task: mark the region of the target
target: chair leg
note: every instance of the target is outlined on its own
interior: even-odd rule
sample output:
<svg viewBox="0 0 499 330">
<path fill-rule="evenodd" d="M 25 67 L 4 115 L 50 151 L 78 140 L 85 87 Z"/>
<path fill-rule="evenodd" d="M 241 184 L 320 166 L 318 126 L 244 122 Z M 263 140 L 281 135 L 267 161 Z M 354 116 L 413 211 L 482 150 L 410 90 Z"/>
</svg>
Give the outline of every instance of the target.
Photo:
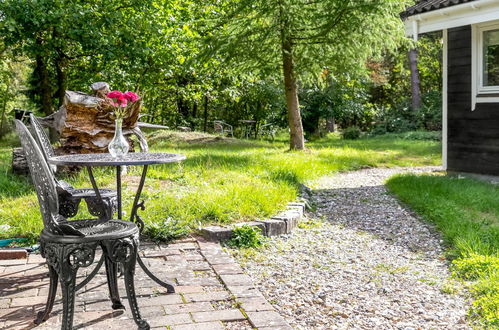
<svg viewBox="0 0 499 330">
<path fill-rule="evenodd" d="M 112 307 L 114 310 L 119 309 L 126 309 L 123 305 L 120 300 L 118 287 L 117 280 L 117 269 L 118 265 L 116 263 L 112 262 L 110 258 L 106 254 L 105 259 L 106 269 L 107 281 L 110 295 L 112 303 Z"/>
<path fill-rule="evenodd" d="M 34 322 L 37 326 L 48 319 L 53 307 L 55 299 L 58 283 L 58 274 L 52 266 L 48 266 L 49 270 L 50 284 L 49 288 L 49 292 L 45 308 L 44 310 L 37 313 L 37 317 Z"/>
<path fill-rule="evenodd" d="M 73 322 L 75 295 L 76 270 L 72 268 L 70 264 L 66 261 L 62 261 L 60 278 L 62 294 L 63 305 L 63 309 L 62 330 L 68 330 L 72 329 Z"/>
<path fill-rule="evenodd" d="M 142 330 L 151 329 L 147 321 L 142 319 L 140 313 L 135 293 L 134 282 L 134 276 L 137 254 L 138 250 L 137 243 L 134 239 L 132 251 L 126 260 L 122 261 L 124 269 L 124 277 L 126 290 L 128 299 L 134 320 L 140 329 Z"/>
</svg>

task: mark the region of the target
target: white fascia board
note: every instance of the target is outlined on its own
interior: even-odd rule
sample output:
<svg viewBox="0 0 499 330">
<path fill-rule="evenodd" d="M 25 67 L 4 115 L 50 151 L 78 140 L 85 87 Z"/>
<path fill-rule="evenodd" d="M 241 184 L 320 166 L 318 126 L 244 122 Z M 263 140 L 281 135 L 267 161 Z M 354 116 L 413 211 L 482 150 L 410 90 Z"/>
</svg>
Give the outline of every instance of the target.
<svg viewBox="0 0 499 330">
<path fill-rule="evenodd" d="M 404 20 L 406 36 L 414 36 L 414 22 L 417 22 L 418 31 L 416 33 L 422 34 L 423 33 L 431 32 L 463 26 L 482 23 L 499 19 L 499 0 L 479 0 L 481 1 L 471 2 L 446 8 L 440 9 L 425 13 L 411 16 Z"/>
</svg>

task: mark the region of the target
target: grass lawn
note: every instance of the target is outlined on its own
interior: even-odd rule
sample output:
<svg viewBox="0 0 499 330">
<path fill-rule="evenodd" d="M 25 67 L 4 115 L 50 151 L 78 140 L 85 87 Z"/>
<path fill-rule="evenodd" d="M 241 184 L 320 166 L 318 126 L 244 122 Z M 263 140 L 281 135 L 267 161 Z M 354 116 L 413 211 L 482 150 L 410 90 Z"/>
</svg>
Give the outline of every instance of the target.
<svg viewBox="0 0 499 330">
<path fill-rule="evenodd" d="M 398 175 L 387 181 L 388 188 L 413 209 L 437 227 L 450 247 L 449 256 L 452 260 L 453 275 L 467 283 L 471 291 L 475 296 L 471 316 L 484 328 L 499 329 L 499 186 L 470 179 L 463 179 L 432 175 Z"/>
<path fill-rule="evenodd" d="M 298 194 L 300 184 L 333 172 L 352 170 L 368 166 L 400 166 L 433 165 L 440 163 L 440 143 L 432 140 L 409 140 L 400 135 L 390 135 L 353 141 L 340 139 L 338 135 L 332 134 L 325 138 L 308 144 L 310 150 L 305 152 L 287 152 L 287 142 L 285 137 L 272 143 L 263 141 L 248 141 L 232 139 L 223 139 L 199 133 L 183 133 L 164 131 L 149 136 L 151 151 L 159 151 L 181 153 L 187 155 L 187 160 L 179 164 L 169 164 L 150 167 L 143 195 L 146 207 L 140 214 L 147 224 L 148 233 L 152 236 L 167 239 L 206 224 L 219 223 L 224 224 L 267 217 L 284 207 L 287 202 L 295 200 Z M 0 224 L 8 224 L 10 229 L 0 229 L 0 238 L 11 237 L 27 237 L 35 241 L 42 227 L 35 193 L 26 178 L 10 175 L 11 148 L 17 139 L 12 137 L 0 145 Z M 138 183 L 141 168 L 129 167 L 125 179 L 125 210 L 129 210 L 134 190 Z M 96 172 L 99 187 L 114 187 L 113 169 L 102 169 Z M 78 175 L 64 178 L 77 187 L 90 187 L 86 173 L 82 171 Z"/>
</svg>

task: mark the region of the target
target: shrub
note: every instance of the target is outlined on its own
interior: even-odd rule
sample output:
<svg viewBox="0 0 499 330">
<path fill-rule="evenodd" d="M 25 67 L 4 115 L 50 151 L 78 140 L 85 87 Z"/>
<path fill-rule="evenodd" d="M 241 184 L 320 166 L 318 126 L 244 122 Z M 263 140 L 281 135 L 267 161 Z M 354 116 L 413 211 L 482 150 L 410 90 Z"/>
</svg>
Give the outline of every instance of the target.
<svg viewBox="0 0 499 330">
<path fill-rule="evenodd" d="M 487 276 L 493 272 L 499 270 L 499 258 L 494 256 L 472 254 L 465 258 L 458 259 L 453 261 L 454 274 L 468 280 L 475 280 Z"/>
<path fill-rule="evenodd" d="M 238 248 L 255 248 L 264 244 L 265 238 L 261 233 L 260 228 L 246 225 L 242 225 L 244 226 L 236 227 L 233 231 L 233 236 L 227 243 L 228 246 Z"/>
<path fill-rule="evenodd" d="M 190 229 L 186 223 L 182 223 L 169 217 L 164 222 L 154 223 L 148 223 L 144 229 L 144 234 L 153 239 L 164 241 L 168 242 L 182 237 L 186 235 L 190 232 Z"/>
<path fill-rule="evenodd" d="M 362 133 L 359 127 L 355 126 L 353 126 L 346 128 L 342 133 L 342 138 L 352 140 L 359 139 Z"/>
</svg>

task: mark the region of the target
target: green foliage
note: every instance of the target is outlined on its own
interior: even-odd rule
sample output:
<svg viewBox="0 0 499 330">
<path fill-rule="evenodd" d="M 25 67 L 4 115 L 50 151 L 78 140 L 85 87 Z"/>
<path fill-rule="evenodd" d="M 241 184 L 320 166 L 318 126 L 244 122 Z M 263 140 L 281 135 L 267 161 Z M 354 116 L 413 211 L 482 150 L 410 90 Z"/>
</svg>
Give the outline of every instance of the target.
<svg viewBox="0 0 499 330">
<path fill-rule="evenodd" d="M 441 141 L 441 131 L 407 131 L 409 132 L 397 133 L 387 133 L 379 136 L 379 138 L 386 138 L 391 139 L 395 138 L 405 140 L 409 140 L 432 141 Z M 378 136 L 378 134 L 372 134 L 375 132 L 371 132 L 370 136 Z"/>
<path fill-rule="evenodd" d="M 499 294 L 499 187 L 486 183 L 469 179 L 463 179 L 429 175 L 418 176 L 414 175 L 399 175 L 388 180 L 387 185 L 399 198 L 424 217 L 424 219 L 434 224 L 442 233 L 445 240 L 450 246 L 449 256 L 454 259 L 452 265 L 454 275 L 459 278 L 470 281 L 470 287 L 475 296 L 470 316 L 485 328 L 493 328 L 499 326 L 499 316 L 498 312 Z"/>
<path fill-rule="evenodd" d="M 362 133 L 359 127 L 355 126 L 352 126 L 347 128 L 342 131 L 342 138 L 344 139 L 351 140 L 355 140 L 360 138 Z"/>
<path fill-rule="evenodd" d="M 151 222 L 147 223 L 144 229 L 144 234 L 151 238 L 156 240 L 168 242 L 182 237 L 187 235 L 191 230 L 187 223 L 181 223 L 177 220 L 168 217 L 165 221 L 161 222 Z"/>
<path fill-rule="evenodd" d="M 263 245 L 265 241 L 265 237 L 261 233 L 260 228 L 253 226 L 243 225 L 233 229 L 233 237 L 227 241 L 227 245 L 231 247 L 238 248 L 255 248 L 259 247 Z"/>
<path fill-rule="evenodd" d="M 488 255 L 480 255 L 473 253 L 468 254 L 465 258 L 453 260 L 452 264 L 456 275 L 467 280 L 476 280 L 487 276 L 495 271 L 499 271 L 499 257 L 492 256 Z"/>
<path fill-rule="evenodd" d="M 333 134 L 309 144 L 310 152 L 285 152 L 287 136 L 279 136 L 274 143 L 243 141 L 232 139 L 222 139 L 207 134 L 170 132 L 166 131 L 155 136 L 150 146 L 152 151 L 173 152 L 186 154 L 187 160 L 177 165 L 162 165 L 150 167 L 142 196 L 147 208 L 139 213 L 146 223 L 146 227 L 154 224 L 157 232 L 163 231 L 165 219 L 169 217 L 178 221 L 167 224 L 166 236 L 186 228 L 192 230 L 200 225 L 217 224 L 228 224 L 240 221 L 249 221 L 274 215 L 290 201 L 296 200 L 300 185 L 333 172 L 353 170 L 367 166 L 400 166 L 435 165 L 440 163 L 440 144 L 434 141 L 412 141 L 391 137 L 379 137 L 356 140 L 343 140 L 337 135 Z M 28 179 L 10 175 L 11 148 L 0 143 L 0 224 L 10 224 L 9 235 L 32 238 L 34 243 L 43 227 L 34 191 Z M 124 198 L 124 210 L 130 209 L 136 187 L 133 183 L 139 180 L 140 168 L 130 166 L 123 180 Z M 114 171 L 102 168 L 95 171 L 98 186 L 104 188 L 114 188 Z M 76 175 L 63 178 L 76 187 L 89 187 L 88 175 L 83 171 Z M 86 212 L 81 217 L 89 216 Z"/>
</svg>

